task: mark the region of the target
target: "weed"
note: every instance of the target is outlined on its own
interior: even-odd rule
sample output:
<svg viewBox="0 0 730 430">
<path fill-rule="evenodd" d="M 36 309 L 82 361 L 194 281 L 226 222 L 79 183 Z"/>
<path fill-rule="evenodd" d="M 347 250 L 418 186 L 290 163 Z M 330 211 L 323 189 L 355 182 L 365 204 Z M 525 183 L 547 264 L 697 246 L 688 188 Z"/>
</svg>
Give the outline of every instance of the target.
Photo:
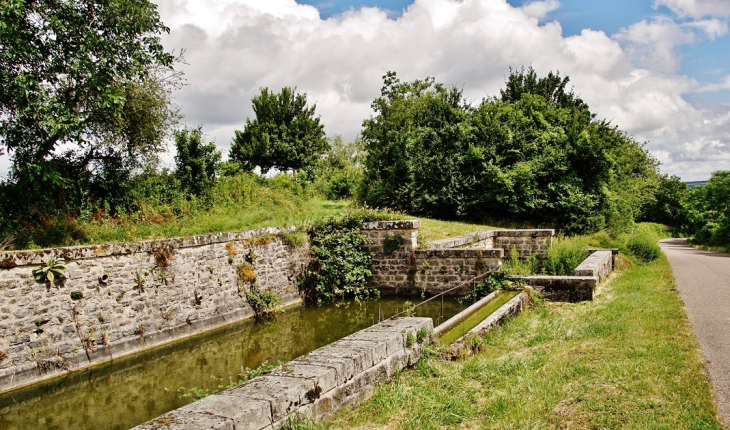
<svg viewBox="0 0 730 430">
<path fill-rule="evenodd" d="M 226 250 L 229 256 L 230 257 L 237 255 L 237 251 L 233 242 L 227 242 L 225 245 Z M 230 259 L 228 260 L 232 260 L 232 258 L 228 258 Z"/>
<path fill-rule="evenodd" d="M 303 232 L 297 230 L 292 232 L 280 234 L 278 235 L 283 242 L 294 248 L 298 248 L 304 244 L 308 239 L 307 235 Z"/>
<path fill-rule="evenodd" d="M 141 270 L 138 270 L 135 276 L 134 281 L 134 285 L 133 289 L 138 290 L 141 292 L 144 292 L 144 290 L 146 282 L 146 276 L 143 274 Z"/>
<path fill-rule="evenodd" d="M 423 341 L 428 337 L 429 334 L 426 328 L 422 328 L 417 331 L 417 333 L 416 338 L 419 344 L 424 342 Z"/>
<path fill-rule="evenodd" d="M 41 265 L 33 269 L 32 272 L 37 282 L 46 282 L 49 286 L 54 282 L 59 282 L 66 278 L 69 272 L 65 264 L 65 259 L 51 255 L 43 261 Z"/>
<path fill-rule="evenodd" d="M 72 291 L 70 294 L 70 298 L 73 300 L 79 300 L 83 298 L 84 297 L 83 292 L 79 291 Z"/>
<path fill-rule="evenodd" d="M 145 331 L 145 329 L 143 325 L 139 325 L 134 331 L 133 334 L 142 337 L 144 337 Z"/>
<path fill-rule="evenodd" d="M 276 316 L 280 311 L 279 306 L 281 303 L 281 298 L 272 289 L 260 290 L 254 282 L 247 293 L 245 294 L 246 300 L 253 310 L 255 318 L 271 318 Z"/>
<path fill-rule="evenodd" d="M 172 246 L 166 245 L 158 248 L 153 251 L 154 259 L 155 257 L 156 266 L 160 268 L 164 268 L 168 267 L 173 258 Z"/>
<path fill-rule="evenodd" d="M 409 348 L 413 347 L 416 343 L 416 338 L 413 334 L 412 332 L 408 332 L 406 340 L 406 346 Z"/>
<path fill-rule="evenodd" d="M 254 268 L 252 264 L 248 262 L 243 262 L 238 266 L 237 273 L 237 277 L 240 282 L 245 283 L 250 283 L 254 281 L 257 277 Z"/>
<path fill-rule="evenodd" d="M 383 242 L 383 251 L 385 255 L 390 255 L 394 253 L 405 241 L 401 235 L 394 235 L 388 234 L 385 238 Z"/>
</svg>

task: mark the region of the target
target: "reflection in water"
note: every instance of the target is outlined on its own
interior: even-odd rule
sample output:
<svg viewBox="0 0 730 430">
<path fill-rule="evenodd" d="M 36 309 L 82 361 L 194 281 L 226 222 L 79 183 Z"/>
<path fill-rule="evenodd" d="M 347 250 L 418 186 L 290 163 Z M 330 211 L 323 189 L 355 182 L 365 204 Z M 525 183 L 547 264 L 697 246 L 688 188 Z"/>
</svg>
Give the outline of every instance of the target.
<svg viewBox="0 0 730 430">
<path fill-rule="evenodd" d="M 378 322 L 379 308 L 385 318 L 402 310 L 406 297 L 385 297 L 375 301 L 350 301 L 326 307 L 308 308 L 299 307 L 285 312 L 273 321 L 264 322 L 246 321 L 85 371 L 80 371 L 23 389 L 0 395 L 0 429 L 127 429 L 191 402 L 190 398 L 178 398 L 179 387 L 213 389 L 235 380 L 243 368 L 255 368 L 264 362 L 273 363 L 290 360 Z M 435 300 L 418 308 L 414 316 L 428 316 L 437 319 L 440 314 L 441 301 Z M 447 319 L 466 307 L 451 299 L 446 299 L 444 312 Z"/>
</svg>

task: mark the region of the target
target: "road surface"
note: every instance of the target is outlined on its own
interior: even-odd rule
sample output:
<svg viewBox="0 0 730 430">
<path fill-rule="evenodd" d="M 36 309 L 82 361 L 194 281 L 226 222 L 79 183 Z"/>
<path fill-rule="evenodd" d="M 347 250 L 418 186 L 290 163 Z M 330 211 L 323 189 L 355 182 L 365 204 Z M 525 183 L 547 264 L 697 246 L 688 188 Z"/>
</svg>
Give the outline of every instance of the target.
<svg viewBox="0 0 730 430">
<path fill-rule="evenodd" d="M 685 304 L 691 326 L 699 341 L 716 397 L 720 413 L 726 424 L 730 424 L 730 254 L 698 250 L 687 245 L 686 239 L 668 239 L 658 242 L 669 259 L 678 289 Z"/>
</svg>

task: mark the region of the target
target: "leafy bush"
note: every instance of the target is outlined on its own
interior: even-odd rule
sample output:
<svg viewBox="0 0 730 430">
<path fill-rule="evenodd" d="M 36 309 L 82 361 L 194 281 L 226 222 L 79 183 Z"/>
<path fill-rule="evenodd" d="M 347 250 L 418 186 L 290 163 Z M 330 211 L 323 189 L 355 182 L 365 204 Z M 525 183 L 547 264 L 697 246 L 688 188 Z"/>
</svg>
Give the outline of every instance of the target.
<svg viewBox="0 0 730 430">
<path fill-rule="evenodd" d="M 352 167 L 333 172 L 328 184 L 326 197 L 331 200 L 335 200 L 352 197 L 355 195 L 362 177 L 362 169 Z"/>
<path fill-rule="evenodd" d="M 655 260 L 661 256 L 661 249 L 656 243 L 656 241 L 649 237 L 644 235 L 634 235 L 629 238 L 627 242 L 627 247 L 632 254 L 639 260 L 645 262 L 649 262 Z"/>
<path fill-rule="evenodd" d="M 271 289 L 260 290 L 255 283 L 252 283 L 250 288 L 245 296 L 248 304 L 253 308 L 255 318 L 270 318 L 276 316 L 279 312 L 279 306 L 281 303 L 281 298 Z"/>
<path fill-rule="evenodd" d="M 367 208 L 359 208 L 345 212 L 342 216 L 327 219 L 313 224 L 309 229 L 311 259 L 304 278 L 300 279 L 300 288 L 308 302 L 322 304 L 350 297 L 361 299 L 378 296 L 380 291 L 370 286 L 372 254 L 365 247 L 368 239 L 360 232 L 363 222 L 369 221 L 399 218 L 396 214 L 375 211 Z"/>
<path fill-rule="evenodd" d="M 371 266 L 372 254 L 364 248 L 367 238 L 357 230 L 353 229 L 341 228 L 337 229 L 321 229 L 311 234 L 310 238 L 311 248 L 311 260 L 305 276 L 300 284 L 308 301 L 320 304 L 343 299 L 347 296 L 351 296 L 361 299 L 378 295 L 378 290 L 370 287 L 369 282 L 372 275 Z"/>
<path fill-rule="evenodd" d="M 404 243 L 404 238 L 400 235 L 389 235 L 384 239 L 383 246 L 383 250 L 385 255 L 390 255 L 398 249 L 398 247 Z"/>
</svg>

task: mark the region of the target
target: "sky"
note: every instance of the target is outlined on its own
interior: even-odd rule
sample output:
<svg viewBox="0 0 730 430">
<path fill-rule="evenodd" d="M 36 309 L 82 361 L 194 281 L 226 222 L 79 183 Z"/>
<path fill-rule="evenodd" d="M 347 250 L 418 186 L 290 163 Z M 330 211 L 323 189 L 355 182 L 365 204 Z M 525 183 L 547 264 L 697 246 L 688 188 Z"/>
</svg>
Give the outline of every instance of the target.
<svg viewBox="0 0 730 430">
<path fill-rule="evenodd" d="M 511 67 L 532 66 L 540 76 L 554 70 L 570 77 L 575 92 L 584 99 L 600 119 L 607 119 L 642 143 L 662 163 L 661 172 L 679 175 L 684 181 L 705 180 L 716 170 L 730 170 L 730 0 L 334 0 L 153 0 L 171 33 L 162 38 L 167 50 L 185 50 L 186 86 L 175 93 L 175 101 L 181 108 L 187 127 L 202 125 L 204 133 L 227 155 L 234 130 L 241 130 L 247 117 L 252 117 L 251 98 L 264 87 L 277 91 L 286 86 L 296 87 L 314 103 L 328 134 L 353 139 L 359 134 L 363 120 L 373 114 L 369 104 L 379 95 L 384 73 L 393 69 L 403 81 L 433 77 L 440 83 L 462 87 L 467 100 L 476 103 L 485 97 L 497 95 Z"/>
</svg>

